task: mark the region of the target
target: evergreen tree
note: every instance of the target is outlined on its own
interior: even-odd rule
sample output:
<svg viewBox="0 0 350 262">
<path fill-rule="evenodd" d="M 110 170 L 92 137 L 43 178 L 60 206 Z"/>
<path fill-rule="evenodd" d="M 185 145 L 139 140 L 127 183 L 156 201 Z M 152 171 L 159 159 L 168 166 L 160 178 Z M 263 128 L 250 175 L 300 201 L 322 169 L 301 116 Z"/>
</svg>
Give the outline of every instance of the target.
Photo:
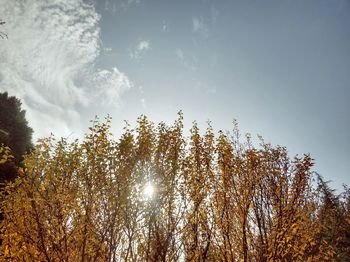
<svg viewBox="0 0 350 262">
<path fill-rule="evenodd" d="M 0 165 L 0 181 L 2 185 L 5 181 L 13 180 L 16 176 L 16 167 L 20 166 L 23 159 L 23 155 L 27 153 L 32 147 L 32 135 L 33 131 L 28 125 L 25 115 L 25 110 L 21 110 L 21 103 L 19 99 L 13 96 L 9 96 L 7 92 L 3 93 L 0 93 L 0 145 L 2 145 L 10 148 L 13 156 L 13 161 L 8 161 L 7 163 Z"/>
</svg>

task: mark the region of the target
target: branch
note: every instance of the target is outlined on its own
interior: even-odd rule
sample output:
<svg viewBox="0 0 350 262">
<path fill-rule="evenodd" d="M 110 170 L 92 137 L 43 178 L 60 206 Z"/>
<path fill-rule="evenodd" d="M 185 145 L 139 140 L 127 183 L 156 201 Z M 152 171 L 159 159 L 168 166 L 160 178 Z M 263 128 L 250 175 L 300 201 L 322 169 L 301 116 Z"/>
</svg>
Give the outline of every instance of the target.
<svg viewBox="0 0 350 262">
<path fill-rule="evenodd" d="M 8 38 L 7 34 L 1 31 L 0 32 L 0 36 L 2 39 L 6 39 L 4 38 L 8 39 Z M 0 25 L 4 25 L 6 22 L 1 20 L 0 18 Z"/>
</svg>

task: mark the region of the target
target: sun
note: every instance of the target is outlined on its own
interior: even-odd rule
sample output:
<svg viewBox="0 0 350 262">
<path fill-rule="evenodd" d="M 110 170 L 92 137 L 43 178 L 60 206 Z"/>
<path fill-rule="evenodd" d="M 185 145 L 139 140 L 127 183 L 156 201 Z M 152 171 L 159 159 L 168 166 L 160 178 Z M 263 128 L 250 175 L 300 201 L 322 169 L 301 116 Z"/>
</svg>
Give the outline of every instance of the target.
<svg viewBox="0 0 350 262">
<path fill-rule="evenodd" d="M 153 197 L 154 193 L 154 189 L 153 185 L 149 182 L 148 182 L 145 187 L 144 189 L 144 193 L 143 191 L 145 197 L 149 199 L 151 199 Z"/>
</svg>

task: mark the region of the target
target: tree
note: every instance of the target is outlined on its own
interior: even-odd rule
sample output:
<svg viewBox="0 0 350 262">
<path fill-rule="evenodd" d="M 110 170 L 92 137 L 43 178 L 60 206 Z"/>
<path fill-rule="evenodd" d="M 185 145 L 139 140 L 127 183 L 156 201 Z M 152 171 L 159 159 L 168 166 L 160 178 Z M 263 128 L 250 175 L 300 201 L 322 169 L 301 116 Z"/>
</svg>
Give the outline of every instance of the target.
<svg viewBox="0 0 350 262">
<path fill-rule="evenodd" d="M 0 32 L 0 36 L 2 39 L 7 38 L 7 34 L 1 31 Z M 0 25 L 4 25 L 6 23 L 0 19 Z"/>
<path fill-rule="evenodd" d="M 337 261 L 350 261 L 350 190 L 345 187 L 345 191 L 339 195 L 335 195 L 335 190 L 332 190 L 329 186 L 327 181 L 326 183 L 320 175 L 317 179 L 318 184 L 319 198 L 320 205 L 317 214 L 317 218 L 320 225 L 320 229 L 318 233 L 318 239 L 327 241 L 331 243 L 334 249 L 334 259 Z"/>
<path fill-rule="evenodd" d="M 309 155 L 290 158 L 285 147 L 273 147 L 262 140 L 260 146 L 255 147 L 249 137 L 242 141 L 236 125 L 231 135 L 221 132 L 216 136 L 210 125 L 203 135 L 195 123 L 188 138 L 183 135 L 182 113 L 172 125 L 160 123 L 157 127 L 145 117 L 139 117 L 137 128 L 131 129 L 127 124 L 121 137 L 117 142 L 110 132 L 110 118 L 103 124 L 96 120 L 81 143 L 77 140 L 69 143 L 66 139 L 55 140 L 54 136 L 40 140 L 33 151 L 24 159 L 24 168 L 20 170 L 20 176 L 6 187 L 3 204 L 4 219 L 1 223 L 1 238 L 0 255 L 3 260 L 56 261 L 244 261 L 334 261 L 336 250 L 327 234 L 322 233 L 324 224 L 330 220 L 322 215 L 323 202 L 319 190 L 312 185 L 314 175 L 312 171 L 313 161 Z"/>
<path fill-rule="evenodd" d="M 23 159 L 23 155 L 29 152 L 32 147 L 32 135 L 33 131 L 28 125 L 25 115 L 25 110 L 21 110 L 21 104 L 20 100 L 13 96 L 8 96 L 8 92 L 3 92 L 5 93 L 0 93 L 0 145 L 8 146 L 11 150 L 11 153 L 14 157 L 12 162 L 8 162 L 4 165 L 0 166 L 1 183 L 5 183 L 3 182 L 14 179 L 16 175 L 16 167 L 20 166 Z"/>
</svg>

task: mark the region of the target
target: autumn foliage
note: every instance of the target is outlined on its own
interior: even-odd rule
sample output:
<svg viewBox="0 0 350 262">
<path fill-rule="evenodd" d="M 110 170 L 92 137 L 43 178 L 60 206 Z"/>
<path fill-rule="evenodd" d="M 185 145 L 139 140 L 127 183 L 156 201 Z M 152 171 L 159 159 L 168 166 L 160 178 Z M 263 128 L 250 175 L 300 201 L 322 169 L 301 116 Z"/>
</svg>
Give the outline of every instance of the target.
<svg viewBox="0 0 350 262">
<path fill-rule="evenodd" d="M 53 137 L 40 140 L 31 154 L 25 157 L 24 166 L 15 182 L 8 185 L 3 196 L 3 207 L 4 219 L 1 223 L 1 260 L 26 261 L 330 261 L 346 259 L 350 225 L 349 207 L 349 194 L 344 194 L 344 200 L 335 197 L 332 193 L 312 171 L 313 161 L 309 155 L 290 158 L 285 147 L 274 147 L 261 140 L 260 146 L 254 146 L 249 137 L 242 139 L 235 124 L 232 132 L 215 134 L 210 125 L 202 134 L 196 124 L 192 126 L 189 137 L 184 136 L 182 114 L 171 127 L 161 122 L 157 127 L 145 117 L 140 117 L 136 128 L 132 129 L 127 125 L 120 139 L 116 140 L 110 132 L 110 119 L 103 123 L 94 121 L 90 130 L 82 142 L 69 142 L 65 139 L 57 140 Z M 8 150 L 1 150 L 2 162 L 10 161 Z M 144 188 L 152 184 L 153 194 L 145 194 Z"/>
</svg>

